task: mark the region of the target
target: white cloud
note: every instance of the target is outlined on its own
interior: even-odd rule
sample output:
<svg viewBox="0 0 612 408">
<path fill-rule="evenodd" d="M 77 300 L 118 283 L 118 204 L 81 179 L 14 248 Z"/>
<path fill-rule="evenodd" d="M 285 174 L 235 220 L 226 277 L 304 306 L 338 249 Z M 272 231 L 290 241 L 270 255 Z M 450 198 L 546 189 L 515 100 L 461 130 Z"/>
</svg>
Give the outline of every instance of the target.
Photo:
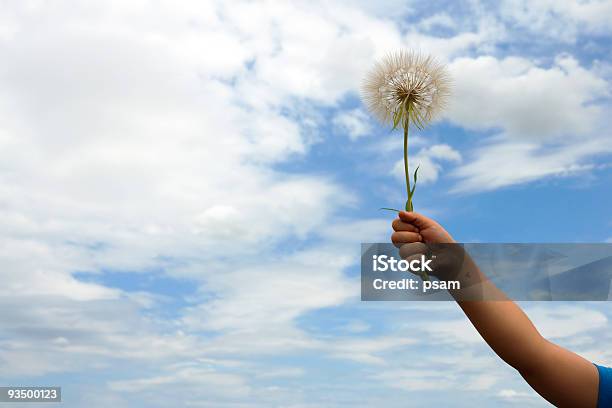
<svg viewBox="0 0 612 408">
<path fill-rule="evenodd" d="M 330 350 L 332 356 L 358 362 L 365 364 L 380 365 L 387 365 L 389 361 L 382 354 L 389 351 L 403 348 L 403 347 L 417 343 L 417 340 L 410 338 L 405 338 L 394 336 L 382 336 L 382 337 L 355 339 L 349 339 L 329 342 L 327 346 Z"/>
<path fill-rule="evenodd" d="M 231 393 L 237 396 L 244 396 L 249 394 L 250 390 L 246 383 L 245 379 L 236 375 L 225 373 L 219 373 L 207 368 L 193 367 L 185 367 L 177 369 L 177 367 L 172 367 L 172 371 L 166 375 L 132 380 L 118 381 L 111 382 L 109 385 L 111 390 L 122 391 L 137 392 L 152 388 L 158 390 L 166 386 L 179 387 L 192 390 L 200 388 L 202 394 L 208 395 L 215 394 L 227 395 Z"/>
<path fill-rule="evenodd" d="M 455 28 L 457 24 L 452 18 L 451 16 L 446 13 L 437 13 L 420 20 L 418 24 L 420 28 L 427 31 L 437 27 L 448 28 Z"/>
<path fill-rule="evenodd" d="M 459 58 L 449 64 L 455 79 L 454 98 L 448 112 L 448 118 L 461 126 L 477 130 L 493 130 L 499 133 L 472 149 L 471 154 L 462 166 L 452 173 L 460 180 L 455 191 L 475 191 L 490 190 L 552 176 L 566 176 L 593 169 L 594 165 L 590 161 L 595 155 L 612 151 L 607 135 L 607 131 L 603 125 L 607 109 L 595 101 L 609 95 L 609 85 L 606 81 L 579 65 L 574 58 L 560 54 L 550 68 L 539 67 L 526 59 L 511 57 L 500 60 L 493 57 Z"/>
<path fill-rule="evenodd" d="M 453 344 L 457 343 L 464 344 L 479 344 L 482 342 L 482 338 L 468 320 L 464 318 L 453 320 L 440 320 L 426 324 L 421 328 L 429 334 L 434 342 Z"/>
<path fill-rule="evenodd" d="M 371 128 L 368 116 L 361 109 L 357 108 L 349 111 L 342 111 L 335 116 L 332 123 L 337 127 L 339 131 L 347 134 L 352 141 L 368 135 L 371 133 Z"/>
<path fill-rule="evenodd" d="M 128 297 L 104 300 L 73 299 L 57 295 L 27 295 L 17 293 L 0 297 L 0 305 L 5 312 L 0 315 L 0 323 L 6 336 L 0 342 L 0 357 L 3 379 L 12 376 L 38 376 L 49 373 L 84 370 L 94 370 L 108 366 L 111 360 L 127 360 L 143 363 L 155 361 L 159 363 L 169 359 L 196 357 L 201 349 L 201 339 L 175 330 L 170 322 L 153 322 L 143 318 L 142 313 L 146 313 L 141 305 Z"/>
<path fill-rule="evenodd" d="M 269 100 L 271 96 L 293 96 L 307 98 L 330 105 L 349 91 L 354 91 L 365 71 L 369 66 L 373 57 L 400 45 L 401 38 L 395 25 L 389 21 L 373 18 L 365 14 L 361 9 L 340 3 L 311 3 L 307 4 L 291 3 L 266 2 L 252 5 L 247 10 L 241 2 L 228 7 L 229 18 L 236 18 L 237 26 L 243 35 L 268 46 L 267 52 L 257 55 L 253 70 L 255 76 L 242 83 L 246 88 L 245 99 L 257 103 L 253 98 Z M 266 89 L 265 95 L 252 91 L 253 81 L 265 85 Z"/>
<path fill-rule="evenodd" d="M 604 143 L 600 143 L 598 139 L 593 139 L 582 144 L 572 144 L 546 148 L 535 143 L 522 142 L 511 142 L 491 143 L 475 149 L 474 154 L 475 158 L 453 172 L 453 176 L 460 178 L 460 180 L 454 191 L 481 191 L 492 190 L 514 184 L 524 183 L 552 176 L 564 177 L 576 175 L 594 169 L 594 165 L 585 160 L 588 157 L 606 152 L 612 151 L 612 148 Z"/>
<path fill-rule="evenodd" d="M 472 379 L 470 383 L 466 387 L 467 390 L 482 391 L 490 389 L 493 386 L 499 381 L 499 377 L 486 373 L 488 374 L 479 375 Z"/>
<path fill-rule="evenodd" d="M 533 392 L 529 392 L 519 391 L 512 389 L 503 389 L 498 392 L 498 396 L 501 398 L 511 400 L 523 399 L 528 398 L 535 398 L 536 396 Z"/>
<path fill-rule="evenodd" d="M 397 29 L 350 8 L 338 18 L 351 23 L 351 33 L 341 36 L 335 10 L 297 8 L 276 3 L 161 3 L 145 8 L 126 2 L 85 7 L 68 3 L 43 4 L 30 8 L 19 2 L 9 16 L 11 31 L 0 35 L 0 88 L 0 161 L 0 201 L 1 253 L 3 285 L 2 296 L 18 294 L 3 310 L 24 310 L 23 322 L 11 332 L 20 340 L 3 346 L 3 371 L 28 375 L 95 366 L 105 359 L 174 358 L 195 353 L 244 348 L 243 330 L 262 328 L 267 317 L 278 316 L 278 326 L 258 333 L 261 350 L 274 350 L 275 345 L 310 347 L 317 343 L 295 327 L 292 319 L 312 309 L 339 304 L 356 293 L 356 284 L 341 275 L 347 260 L 329 261 L 331 246 L 288 258 L 280 270 L 270 249 L 288 239 L 305 239 L 331 224 L 334 213 L 354 202 L 352 194 L 325 176 L 283 174 L 272 167 L 277 163 L 307 152 L 312 141 L 309 137 L 308 99 L 333 103 L 351 87 L 376 46 L 397 35 Z M 159 300 L 75 279 L 73 272 L 119 270 L 127 273 L 161 269 L 169 275 L 187 277 L 206 290 L 208 282 L 222 300 L 194 297 L 209 308 L 191 305 L 194 312 L 206 311 L 199 316 L 185 315 L 183 330 L 201 325 L 228 335 L 203 346 L 190 335 L 158 334 L 167 327 L 150 327 L 136 311 L 156 305 Z M 254 269 L 232 269 L 239 261 L 268 253 Z M 50 313 L 58 314 L 57 323 L 74 330 L 39 324 Z M 28 334 L 34 329 L 51 342 L 46 347 Z M 122 318 L 115 322 L 95 307 L 113 311 Z M 226 274 L 226 283 L 212 281 L 219 271 Z M 311 266 L 303 257 L 312 256 L 322 261 Z M 243 291 L 244 276 L 250 277 L 251 289 Z M 63 364 L 51 352 L 60 348 Z M 346 57 L 356 57 L 352 65 L 342 64 Z M 378 26 L 377 34 L 370 37 L 366 32 Z M 42 307 L 25 307 L 32 300 Z M 120 311 L 104 306 L 111 301 Z"/>
<path fill-rule="evenodd" d="M 591 330 L 606 328 L 608 321 L 606 315 L 598 311 L 589 309 L 582 306 L 574 306 L 564 305 L 558 306 L 553 309 L 548 307 L 526 307 L 525 310 L 538 328 L 543 336 L 547 338 L 554 339 L 563 338 L 585 333 Z"/>
<path fill-rule="evenodd" d="M 443 61 L 451 61 L 455 58 L 476 51 L 482 53 L 487 53 L 492 51 L 496 48 L 496 44 L 505 40 L 508 35 L 506 27 L 495 18 L 482 14 L 467 23 L 461 23 L 467 27 L 462 27 L 449 36 L 439 36 L 433 35 L 433 30 L 429 33 L 425 33 L 416 26 L 410 26 L 404 36 L 404 42 L 412 48 L 434 55 Z M 419 25 L 423 24 L 426 26 L 440 24 L 450 27 L 454 24 L 454 20 L 447 19 L 443 13 L 427 18 L 419 21 Z"/>
<path fill-rule="evenodd" d="M 543 0 L 504 0 L 500 6 L 499 15 L 504 19 L 519 25 L 520 28 L 544 37 L 551 37 L 558 41 L 560 40 L 574 42 L 580 34 L 587 33 L 603 34 L 609 33 L 612 22 L 612 2 L 607 0 L 567 1 Z"/>
<path fill-rule="evenodd" d="M 419 150 L 416 154 L 409 157 L 409 163 L 411 178 L 411 183 L 413 180 L 412 175 L 417 167 L 419 167 L 418 176 L 418 184 L 425 184 L 435 182 L 439 177 L 441 171 L 443 170 L 441 162 L 457 163 L 461 161 L 461 154 L 450 146 L 445 144 L 437 144 L 430 147 L 426 147 Z M 403 159 L 397 161 L 393 168 L 393 173 L 399 180 L 405 180 L 404 165 Z"/>
<path fill-rule="evenodd" d="M 198 329 L 219 330 L 244 330 L 257 331 L 291 324 L 294 318 L 309 310 L 329 306 L 338 305 L 350 297 L 356 296 L 358 292 L 357 282 L 344 277 L 342 271 L 355 261 L 353 257 L 339 253 L 334 250 L 313 250 L 286 257 L 278 256 L 260 256 L 254 260 L 245 259 L 245 265 L 226 268 L 219 273 L 212 271 L 200 271 L 206 278 L 207 284 L 206 289 L 214 291 L 220 295 L 218 299 L 209 301 L 188 312 L 184 318 L 187 324 Z"/>
<path fill-rule="evenodd" d="M 574 137 L 587 134 L 596 127 L 602 111 L 601 107 L 591 102 L 608 94 L 609 86 L 607 82 L 581 66 L 570 56 L 560 55 L 550 68 L 539 67 L 529 60 L 518 57 L 508 57 L 501 60 L 490 56 L 474 58 L 458 58 L 449 65 L 454 81 L 453 99 L 448 110 L 447 116 L 450 120 L 467 128 L 476 129 L 499 129 L 515 138 L 530 140 L 542 140 L 569 136 Z"/>
<path fill-rule="evenodd" d="M 423 391 L 446 390 L 453 388 L 454 382 L 453 375 L 436 370 L 429 370 L 422 368 L 417 369 L 404 369 L 391 371 L 387 370 L 376 377 L 386 382 L 392 387 L 412 391 Z"/>
</svg>

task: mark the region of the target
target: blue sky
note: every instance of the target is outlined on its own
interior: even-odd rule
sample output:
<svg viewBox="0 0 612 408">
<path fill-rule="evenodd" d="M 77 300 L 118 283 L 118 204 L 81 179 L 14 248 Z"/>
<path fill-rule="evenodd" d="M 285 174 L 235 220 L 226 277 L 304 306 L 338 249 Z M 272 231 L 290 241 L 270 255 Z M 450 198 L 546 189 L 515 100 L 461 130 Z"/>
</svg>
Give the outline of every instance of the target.
<svg viewBox="0 0 612 408">
<path fill-rule="evenodd" d="M 612 2 L 605 1 L 325 2 L 122 1 L 94 2 L 6 1 L 0 9 L 0 142 L 0 384 L 61 384 L 66 407 L 118 407 L 192 406 L 213 407 L 305 407 L 546 406 L 513 370 L 498 361 L 453 303 L 359 302 L 359 243 L 389 240 L 391 214 L 377 210 L 380 206 L 402 207 L 403 195 L 401 135 L 378 124 L 364 110 L 359 99 L 360 81 L 376 59 L 403 46 L 431 53 L 447 65 L 454 82 L 453 98 L 441 120 L 410 138 L 411 163 L 421 165 L 415 208 L 439 221 L 461 242 L 602 242 L 612 240 L 610 103 Z M 530 303 L 522 305 L 544 335 L 598 363 L 612 365 L 612 310 L 607 303 Z"/>
</svg>

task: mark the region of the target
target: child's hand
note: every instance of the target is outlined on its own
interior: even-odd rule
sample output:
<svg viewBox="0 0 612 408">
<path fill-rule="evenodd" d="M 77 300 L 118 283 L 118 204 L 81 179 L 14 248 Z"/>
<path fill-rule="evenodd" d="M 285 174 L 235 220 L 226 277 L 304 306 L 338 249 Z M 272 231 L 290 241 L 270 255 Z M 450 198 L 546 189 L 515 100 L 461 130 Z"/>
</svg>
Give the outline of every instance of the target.
<svg viewBox="0 0 612 408">
<path fill-rule="evenodd" d="M 391 235 L 391 239 L 394 245 L 399 248 L 399 253 L 401 258 L 408 261 L 417 260 L 424 256 L 429 258 L 435 254 L 434 269 L 431 273 L 440 279 L 448 279 L 456 277 L 461 271 L 460 267 L 463 263 L 464 251 L 460 246 L 452 245 L 443 245 L 455 242 L 448 232 L 439 224 L 433 220 L 418 213 L 401 211 L 398 218 L 393 221 L 392 226 L 395 232 Z"/>
<path fill-rule="evenodd" d="M 430 243 L 451 243 L 455 242 L 449 233 L 439 224 L 435 221 L 421 214 L 413 212 L 399 211 L 399 217 L 392 222 L 394 232 L 391 237 L 392 242 L 397 246 L 401 246 L 403 244 L 419 242 Z"/>
</svg>

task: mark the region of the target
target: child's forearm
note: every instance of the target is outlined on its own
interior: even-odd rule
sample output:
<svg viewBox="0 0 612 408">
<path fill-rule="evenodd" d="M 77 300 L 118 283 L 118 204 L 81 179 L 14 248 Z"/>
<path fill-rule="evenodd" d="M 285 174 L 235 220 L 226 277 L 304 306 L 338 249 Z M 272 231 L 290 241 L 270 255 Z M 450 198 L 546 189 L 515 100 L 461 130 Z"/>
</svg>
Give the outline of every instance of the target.
<svg viewBox="0 0 612 408">
<path fill-rule="evenodd" d="M 532 388 L 549 401 L 557 406 L 578 407 L 595 407 L 597 403 L 599 377 L 596 368 L 593 364 L 576 354 L 544 339 L 521 308 L 507 297 L 475 267 L 475 271 L 478 275 L 478 289 L 484 294 L 483 299 L 497 299 L 495 300 L 461 301 L 457 293 L 453 293 L 459 305 L 481 336 L 500 358 L 519 371 Z"/>
<path fill-rule="evenodd" d="M 520 372 L 527 372 L 537 363 L 538 355 L 546 340 L 541 336 L 529 319 L 515 303 L 509 300 L 486 300 L 482 301 L 459 301 L 458 304 L 479 333 L 500 358 Z"/>
<path fill-rule="evenodd" d="M 454 255 L 453 259 L 463 259 L 461 268 L 457 269 L 453 278 L 459 280 L 462 288 L 458 290 L 451 290 L 450 293 L 479 333 L 500 358 L 520 372 L 526 372 L 530 370 L 532 365 L 536 365 L 542 348 L 546 341 L 539 333 L 526 314 L 486 277 L 466 250 L 460 255 Z"/>
</svg>

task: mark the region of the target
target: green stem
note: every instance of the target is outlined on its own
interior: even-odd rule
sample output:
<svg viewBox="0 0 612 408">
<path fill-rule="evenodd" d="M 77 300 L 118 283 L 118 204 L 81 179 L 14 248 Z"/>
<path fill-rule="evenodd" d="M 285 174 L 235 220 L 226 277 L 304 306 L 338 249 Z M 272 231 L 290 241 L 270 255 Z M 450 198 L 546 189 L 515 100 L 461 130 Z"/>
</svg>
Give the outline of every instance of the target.
<svg viewBox="0 0 612 408">
<path fill-rule="evenodd" d="M 409 118 L 407 113 L 406 118 L 403 124 L 404 126 L 404 166 L 406 182 L 407 194 L 406 211 L 411 211 L 413 210 L 411 193 L 410 182 L 409 168 L 408 159 L 408 140 Z"/>
</svg>

